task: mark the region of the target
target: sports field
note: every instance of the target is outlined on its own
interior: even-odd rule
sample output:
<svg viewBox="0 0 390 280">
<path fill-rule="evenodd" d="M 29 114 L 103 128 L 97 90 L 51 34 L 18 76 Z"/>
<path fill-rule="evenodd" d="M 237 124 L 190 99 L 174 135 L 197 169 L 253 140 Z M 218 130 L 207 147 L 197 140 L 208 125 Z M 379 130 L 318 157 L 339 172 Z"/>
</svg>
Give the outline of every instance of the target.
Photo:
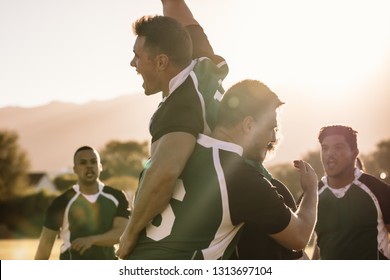
<svg viewBox="0 0 390 280">
<path fill-rule="evenodd" d="M 39 239 L 0 239 L 0 260 L 30 260 L 34 259 L 34 256 L 38 245 Z M 53 247 L 52 253 L 50 259 L 54 260 L 59 259 L 59 255 L 61 240 L 56 240 L 56 241 Z"/>
</svg>

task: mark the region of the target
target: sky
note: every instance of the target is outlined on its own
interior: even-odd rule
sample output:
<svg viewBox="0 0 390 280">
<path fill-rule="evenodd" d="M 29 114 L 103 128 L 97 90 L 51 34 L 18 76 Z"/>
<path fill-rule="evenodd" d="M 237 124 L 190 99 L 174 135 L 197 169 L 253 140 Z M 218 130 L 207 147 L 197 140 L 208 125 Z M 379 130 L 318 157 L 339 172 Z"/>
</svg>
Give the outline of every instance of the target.
<svg viewBox="0 0 390 280">
<path fill-rule="evenodd" d="M 385 0 L 220 0 L 186 0 L 196 18 L 204 28 L 215 51 L 228 61 L 230 72 L 224 83 L 225 89 L 241 79 L 251 78 L 261 80 L 277 93 L 286 104 L 283 110 L 281 124 L 285 139 L 290 139 L 298 147 L 287 146 L 280 149 L 297 149 L 301 152 L 316 147 L 315 137 L 321 125 L 340 123 L 351 125 L 361 133 L 363 151 L 369 151 L 381 139 L 390 137 L 389 119 L 390 85 L 390 2 Z M 143 92 L 141 78 L 129 65 L 133 55 L 132 50 L 135 38 L 131 30 L 131 23 L 143 14 L 162 14 L 161 0 L 0 0 L 0 107 L 19 106 L 27 107 L 43 105 L 53 101 L 83 103 L 92 100 L 105 100 L 126 94 L 134 94 Z M 311 135 L 311 141 L 302 139 L 301 130 Z"/>
</svg>

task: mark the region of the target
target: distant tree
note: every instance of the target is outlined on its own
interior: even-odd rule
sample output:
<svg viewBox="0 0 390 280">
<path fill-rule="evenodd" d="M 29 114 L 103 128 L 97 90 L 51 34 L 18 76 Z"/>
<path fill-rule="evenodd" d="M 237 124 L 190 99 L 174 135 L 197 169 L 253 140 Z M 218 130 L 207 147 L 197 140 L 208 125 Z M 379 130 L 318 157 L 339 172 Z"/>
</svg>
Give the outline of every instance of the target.
<svg viewBox="0 0 390 280">
<path fill-rule="evenodd" d="M 302 193 L 302 190 L 300 186 L 300 175 L 298 171 L 294 168 L 292 164 L 286 163 L 281 163 L 283 164 L 279 164 L 272 166 L 268 167 L 268 169 L 274 178 L 282 182 L 290 191 L 296 200 L 298 200 Z"/>
<path fill-rule="evenodd" d="M 132 176 L 115 176 L 117 177 L 112 177 L 104 181 L 105 184 L 120 190 L 122 190 L 126 192 L 133 193 L 135 192 L 138 185 L 138 178 L 136 178 Z"/>
<path fill-rule="evenodd" d="M 377 144 L 376 149 L 373 153 L 366 155 L 361 156 L 363 163 L 367 172 L 381 179 L 390 184 L 390 139 L 381 141 Z"/>
<path fill-rule="evenodd" d="M 118 176 L 116 177 L 112 177 L 104 181 L 105 184 L 117 189 L 122 190 L 125 194 L 130 204 L 132 203 L 132 200 L 137 188 L 138 184 L 138 178 L 136 178 L 132 176 Z"/>
<path fill-rule="evenodd" d="M 300 174 L 296 168 L 294 168 L 292 164 L 287 163 L 283 163 L 272 166 L 268 168 L 274 178 L 284 183 L 289 189 L 292 194 L 297 201 L 302 194 L 302 190 L 300 184 Z M 304 157 L 303 155 L 303 160 L 307 161 L 313 168 L 317 174 L 319 180 L 321 179 L 324 173 L 322 165 L 319 151 L 309 151 Z"/>
<path fill-rule="evenodd" d="M 1 130 L 0 133 L 0 200 L 4 201 L 13 198 L 16 194 L 28 186 L 28 182 L 27 174 L 29 166 L 29 161 L 26 153 L 20 147 L 18 141 L 18 136 L 16 132 L 7 130 Z"/>
<path fill-rule="evenodd" d="M 43 192 L 39 192 L 39 193 L 16 197 L 0 203 L 0 223 L 6 231 L 4 232 L 0 232 L 0 237 L 5 238 L 38 238 L 41 231 L 46 210 L 49 205 L 54 198 L 54 196 L 49 196 Z"/>
<path fill-rule="evenodd" d="M 77 182 L 77 175 L 73 173 L 68 173 L 70 174 L 61 174 L 54 178 L 54 183 L 59 191 L 62 192 L 69 188 Z"/>
<path fill-rule="evenodd" d="M 143 168 L 143 163 L 147 160 L 149 153 L 149 147 L 147 141 L 143 142 L 129 141 L 127 142 L 111 141 L 104 148 L 100 153 L 101 159 L 103 166 L 103 171 L 101 175 L 101 179 L 105 180 L 112 177 L 119 176 L 132 176 L 138 178 L 139 175 Z"/>
<path fill-rule="evenodd" d="M 315 171 L 317 175 L 319 180 L 324 176 L 324 170 L 322 164 L 320 151 L 318 150 L 314 151 L 310 151 L 306 153 L 303 157 L 303 159 L 311 165 Z"/>
</svg>

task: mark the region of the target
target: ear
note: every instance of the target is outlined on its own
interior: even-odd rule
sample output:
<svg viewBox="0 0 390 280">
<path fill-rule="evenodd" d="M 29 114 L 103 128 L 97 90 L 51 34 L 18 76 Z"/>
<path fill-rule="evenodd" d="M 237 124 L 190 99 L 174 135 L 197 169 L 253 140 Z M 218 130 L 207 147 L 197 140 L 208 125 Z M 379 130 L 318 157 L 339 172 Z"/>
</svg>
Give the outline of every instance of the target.
<svg viewBox="0 0 390 280">
<path fill-rule="evenodd" d="M 359 148 L 358 150 L 357 148 L 353 150 L 353 154 L 355 158 L 357 158 L 359 154 Z"/>
<path fill-rule="evenodd" d="M 242 128 L 244 132 L 244 133 L 248 133 L 252 130 L 253 126 L 254 120 L 252 116 L 246 116 L 242 121 Z"/>
<path fill-rule="evenodd" d="M 163 71 L 168 67 L 169 63 L 169 57 L 167 55 L 163 54 L 158 54 L 155 59 L 156 67 L 158 71 Z"/>
<path fill-rule="evenodd" d="M 99 171 L 102 172 L 103 170 L 103 166 L 100 162 L 99 164 Z"/>
</svg>

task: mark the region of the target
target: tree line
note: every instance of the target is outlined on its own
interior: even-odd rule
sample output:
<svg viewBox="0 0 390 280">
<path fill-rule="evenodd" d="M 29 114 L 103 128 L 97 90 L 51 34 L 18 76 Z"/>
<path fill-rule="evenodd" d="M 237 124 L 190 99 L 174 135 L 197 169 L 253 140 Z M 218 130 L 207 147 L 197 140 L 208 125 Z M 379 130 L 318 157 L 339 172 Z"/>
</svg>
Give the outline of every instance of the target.
<svg viewBox="0 0 390 280">
<path fill-rule="evenodd" d="M 0 130 L 0 238 L 7 237 L 11 238 L 20 237 L 38 237 L 41 229 L 46 208 L 55 196 L 46 194 L 42 192 L 36 193 L 29 191 L 28 173 L 30 165 L 27 153 L 19 146 L 17 133 L 9 130 Z M 106 184 L 132 194 L 137 187 L 138 177 L 149 154 L 149 145 L 147 141 L 142 142 L 132 141 L 110 141 L 99 151 L 104 170 L 101 175 L 101 180 Z M 359 156 L 362 161 L 367 172 L 390 183 L 390 139 L 379 141 L 373 153 Z M 283 163 L 267 167 L 273 176 L 287 185 L 295 198 L 297 199 L 301 196 L 299 174 L 291 164 Z M 76 174 L 64 174 L 54 177 L 53 181 L 59 192 L 63 192 L 77 181 Z M 320 158 L 320 151 L 308 151 L 303 158 L 312 165 L 320 179 L 324 174 Z"/>
</svg>

